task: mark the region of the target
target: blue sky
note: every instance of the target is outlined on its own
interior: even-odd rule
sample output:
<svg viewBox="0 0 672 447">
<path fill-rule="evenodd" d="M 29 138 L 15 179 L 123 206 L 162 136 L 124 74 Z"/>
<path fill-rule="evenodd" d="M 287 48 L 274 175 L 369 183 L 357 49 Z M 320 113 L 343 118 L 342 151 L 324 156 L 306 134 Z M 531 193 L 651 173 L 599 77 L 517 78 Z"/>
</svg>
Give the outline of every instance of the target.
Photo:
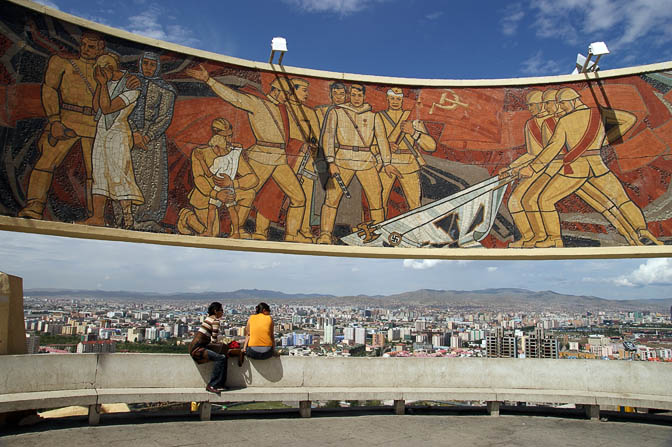
<svg viewBox="0 0 672 447">
<path fill-rule="evenodd" d="M 462 79 L 499 78 L 565 74 L 572 72 L 577 51 L 585 54 L 590 41 L 605 41 L 612 53 L 601 60 L 602 70 L 672 60 L 672 0 L 537 0 L 532 2 L 393 0 L 295 0 L 178 2 L 173 0 L 151 1 L 55 0 L 40 2 L 90 20 L 162 40 L 250 60 L 267 61 L 272 37 L 283 36 L 289 41 L 285 65 L 344 72 L 409 77 Z M 496 287 L 516 287 L 613 298 L 672 298 L 672 259 L 641 259 L 578 261 L 493 261 L 379 260 L 250 253 L 80 240 L 0 231 L 0 270 L 23 277 L 26 289 L 43 287 L 170 292 L 262 288 L 294 293 L 317 292 L 336 294 L 389 294 L 422 288 L 467 290 Z"/>
</svg>

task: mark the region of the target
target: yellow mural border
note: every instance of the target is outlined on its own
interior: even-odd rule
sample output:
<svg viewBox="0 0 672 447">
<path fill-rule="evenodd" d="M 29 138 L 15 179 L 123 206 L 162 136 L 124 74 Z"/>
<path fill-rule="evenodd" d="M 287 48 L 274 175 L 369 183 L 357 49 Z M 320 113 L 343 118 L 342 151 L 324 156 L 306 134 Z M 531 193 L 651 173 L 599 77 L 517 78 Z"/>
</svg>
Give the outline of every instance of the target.
<svg viewBox="0 0 672 447">
<path fill-rule="evenodd" d="M 142 232 L 112 228 L 89 226 L 77 224 L 0 216 L 0 230 L 98 240 L 114 241 L 213 249 L 307 255 L 368 258 L 474 260 L 540 260 L 672 257 L 672 245 L 631 247 L 553 248 L 515 249 L 509 248 L 433 248 L 363 247 L 340 245 L 328 245 L 248 240 Z"/>
<path fill-rule="evenodd" d="M 561 248 L 514 249 L 462 248 L 439 249 L 435 248 L 381 248 L 260 241 L 237 240 L 221 238 L 151 233 L 65 223 L 0 216 L 0 230 L 89 239 L 228 250 L 328 256 L 373 258 L 482 260 L 540 260 L 672 257 L 672 246 Z M 668 62 L 575 75 L 498 79 L 462 80 L 405 78 L 365 75 L 325 71 L 269 64 L 226 56 L 145 37 L 90 21 L 26 0 L 3 0 L 72 24 L 143 44 L 186 55 L 264 71 L 282 71 L 290 74 L 338 80 L 425 87 L 488 87 L 519 86 L 586 81 L 625 76 L 672 69 L 672 62 Z"/>
<path fill-rule="evenodd" d="M 666 70 L 672 70 L 672 61 L 582 74 L 518 78 L 461 80 L 439 79 L 406 78 L 335 72 L 271 64 L 232 57 L 167 42 L 134 34 L 127 31 L 100 24 L 27 0 L 2 0 L 22 6 L 66 22 L 120 38 L 134 41 L 139 43 L 190 56 L 236 65 L 247 68 L 268 71 L 281 71 L 289 74 L 336 80 L 424 87 L 487 87 L 520 86 L 574 82 L 603 79 Z"/>
</svg>

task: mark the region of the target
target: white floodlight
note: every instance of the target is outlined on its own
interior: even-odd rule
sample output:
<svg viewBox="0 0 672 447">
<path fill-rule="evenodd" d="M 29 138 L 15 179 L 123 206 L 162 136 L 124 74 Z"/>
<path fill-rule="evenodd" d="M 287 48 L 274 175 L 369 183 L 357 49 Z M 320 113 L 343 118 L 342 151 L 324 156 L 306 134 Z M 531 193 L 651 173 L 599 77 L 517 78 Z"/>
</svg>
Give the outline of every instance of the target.
<svg viewBox="0 0 672 447">
<path fill-rule="evenodd" d="M 606 42 L 594 42 L 589 45 L 589 53 L 590 53 L 596 56 L 601 56 L 607 54 L 609 54 L 609 51 L 605 43 Z"/>
<path fill-rule="evenodd" d="M 586 63 L 587 57 L 580 53 L 578 53 L 576 59 L 576 65 L 572 74 L 584 73 L 584 64 Z M 589 61 L 585 71 L 595 71 L 599 70 L 599 66 L 596 65 L 596 61 Z"/>
<path fill-rule="evenodd" d="M 271 52 L 269 60 L 269 63 L 273 64 L 273 59 L 276 52 L 279 52 L 280 54 L 278 62 L 279 65 L 282 65 L 282 62 L 284 55 L 287 51 L 287 43 L 285 38 L 281 37 L 274 37 L 271 42 Z"/>
<path fill-rule="evenodd" d="M 580 73 L 593 72 L 599 70 L 599 66 L 597 64 L 600 59 L 602 55 L 609 54 L 609 51 L 605 43 L 606 42 L 594 42 L 589 45 L 587 58 L 580 54 L 577 57 L 577 67 L 575 71 Z M 597 56 L 594 62 L 590 62 L 593 56 Z M 581 65 L 579 61 L 581 59 L 584 61 Z"/>
</svg>

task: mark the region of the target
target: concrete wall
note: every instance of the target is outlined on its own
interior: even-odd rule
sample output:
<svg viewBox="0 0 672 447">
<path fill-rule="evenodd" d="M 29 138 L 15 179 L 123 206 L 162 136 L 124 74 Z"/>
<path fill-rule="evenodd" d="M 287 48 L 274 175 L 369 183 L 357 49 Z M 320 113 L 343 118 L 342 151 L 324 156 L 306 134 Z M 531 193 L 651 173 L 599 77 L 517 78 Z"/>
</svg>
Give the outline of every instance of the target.
<svg viewBox="0 0 672 447">
<path fill-rule="evenodd" d="M 637 394 L 672 398 L 672 367 L 666 363 L 581 360 L 508 359 L 375 358 L 351 358 L 280 357 L 264 361 L 246 361 L 242 369 L 230 361 L 227 386 L 276 388 L 299 387 L 308 389 L 312 387 L 353 388 L 411 388 L 506 389 L 538 391 L 560 391 L 612 393 L 626 397 Z M 70 355 L 38 355 L 4 356 L 0 361 L 0 394 L 74 389 L 145 388 L 202 388 L 209 377 L 211 364 L 198 366 L 186 355 L 152 354 L 74 354 Z"/>
<path fill-rule="evenodd" d="M 5 140 L 0 155 L 4 162 L 0 170 L 0 229 L 90 238 L 232 249 L 348 256 L 447 258 L 545 258 L 671 256 L 670 245 L 656 245 L 672 239 L 672 109 L 672 63 L 587 74 L 540 78 L 469 81 L 388 78 L 285 67 L 281 72 L 271 65 L 212 54 L 137 36 L 87 21 L 23 0 L 3 1 L 2 37 L 8 44 L 0 50 L 8 59 L 8 80 L 0 88 L 4 106 L 0 121 Z M 88 146 L 104 139 L 93 119 L 91 95 L 78 75 L 68 70 L 57 87 L 44 83 L 73 61 L 83 67 L 92 65 L 100 54 L 80 58 L 80 41 L 88 30 L 95 30 L 106 44 L 99 49 L 122 55 L 121 67 L 155 89 L 147 98 L 163 98 L 157 120 L 148 149 L 117 148 L 133 167 L 133 176 L 145 204 L 133 209 L 133 221 L 108 207 L 98 216 L 90 198 L 91 181 L 101 173 L 84 162 Z M 546 207 L 559 213 L 561 227 L 544 221 L 543 228 L 526 228 L 535 210 L 516 214 L 514 192 L 521 196 L 525 181 L 513 182 L 515 175 L 486 186 L 476 186 L 506 170 L 522 155 L 542 149 L 551 135 L 530 130 L 533 124 L 542 129 L 547 118 L 559 123 L 564 117 L 543 110 L 540 95 L 564 88 L 592 110 L 608 106 L 601 120 L 616 116 L 622 118 L 619 138 L 594 137 L 591 163 L 615 175 L 597 183 L 598 192 L 578 191 Z M 331 86 L 346 90 L 345 108 L 353 84 L 366 86 L 365 101 L 372 111 L 361 113 L 363 129 L 393 110 L 387 94 L 391 89 L 404 96 L 400 107 L 414 124 L 417 156 L 386 153 L 384 141 L 396 143 L 398 137 L 381 133 L 354 155 L 348 152 L 359 139 L 354 130 L 338 129 L 351 140 L 329 154 L 330 133 L 326 132 L 321 149 L 309 142 L 326 128 L 326 111 L 332 104 Z M 221 206 L 213 238 L 205 228 L 206 203 L 190 194 L 203 174 L 191 155 L 213 151 L 208 145 L 214 118 L 225 118 L 233 126 L 233 141 L 244 149 L 238 174 L 237 211 L 243 232 L 237 235 L 225 206 Z M 300 133 L 297 126 L 285 130 L 292 142 L 282 150 L 280 139 L 266 146 L 249 124 L 254 115 L 255 128 L 274 133 L 282 124 L 256 115 L 234 107 L 235 98 L 258 100 L 275 90 L 290 96 L 289 115 L 306 116 L 311 125 Z M 356 179 L 348 186 L 353 198 L 329 203 L 336 208 L 333 227 L 324 204 L 340 190 L 333 178 L 317 181 L 298 172 L 304 157 L 299 146 L 309 154 L 305 168 L 314 174 L 326 161 L 346 170 L 353 158 L 372 175 L 362 184 Z M 301 189 L 291 200 L 307 204 L 285 215 L 280 212 L 284 194 L 253 161 L 273 149 L 295 170 L 276 179 L 289 191 L 293 185 Z M 402 171 L 407 184 L 401 194 L 398 180 L 380 195 L 381 184 L 391 177 L 376 173 L 370 147 L 379 147 L 384 160 Z M 138 70 L 138 61 L 148 51 L 161 56 L 161 80 L 147 80 Z M 50 118 L 79 133 L 77 138 L 64 138 L 47 120 L 44 109 L 59 110 Z M 78 103 L 61 110 L 40 92 L 51 87 L 54 98 L 65 95 Z M 192 71 L 201 64 L 220 86 L 220 97 Z M 268 229 L 248 210 L 251 204 L 272 223 Z M 506 250 L 512 242 L 527 240 L 532 250 Z M 551 183 L 547 194 L 572 190 L 565 184 Z M 588 121 L 580 120 L 567 132 L 583 134 Z M 307 85 L 307 98 L 296 96 L 296 85 Z M 464 204 L 455 195 L 476 187 Z M 588 159 L 580 156 L 573 170 L 580 173 Z M 533 240 L 547 234 L 556 238 L 551 241 Z M 150 124 L 132 115 L 129 122 Z"/>
</svg>

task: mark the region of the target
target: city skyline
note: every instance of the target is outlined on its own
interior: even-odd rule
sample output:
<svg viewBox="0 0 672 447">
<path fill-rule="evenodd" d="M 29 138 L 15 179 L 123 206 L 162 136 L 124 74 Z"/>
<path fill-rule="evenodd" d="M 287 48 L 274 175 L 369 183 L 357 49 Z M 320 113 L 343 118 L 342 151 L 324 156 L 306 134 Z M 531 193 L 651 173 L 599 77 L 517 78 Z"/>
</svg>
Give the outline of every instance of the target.
<svg viewBox="0 0 672 447">
<path fill-rule="evenodd" d="M 664 258 L 642 260 L 637 259 L 541 261 L 473 261 L 347 258 L 240 252 L 131 243 L 87 240 L 0 231 L 0 258 L 13 261 L 0 267 L 6 273 L 23 277 L 25 289 L 46 288 L 121 290 L 166 293 L 216 291 L 247 289 L 277 290 L 286 293 L 321 293 L 342 296 L 363 294 L 372 295 L 385 295 L 421 289 L 468 290 L 491 288 L 522 288 L 535 291 L 548 290 L 577 295 L 589 295 L 610 299 L 671 298 L 672 260 Z"/>
</svg>

